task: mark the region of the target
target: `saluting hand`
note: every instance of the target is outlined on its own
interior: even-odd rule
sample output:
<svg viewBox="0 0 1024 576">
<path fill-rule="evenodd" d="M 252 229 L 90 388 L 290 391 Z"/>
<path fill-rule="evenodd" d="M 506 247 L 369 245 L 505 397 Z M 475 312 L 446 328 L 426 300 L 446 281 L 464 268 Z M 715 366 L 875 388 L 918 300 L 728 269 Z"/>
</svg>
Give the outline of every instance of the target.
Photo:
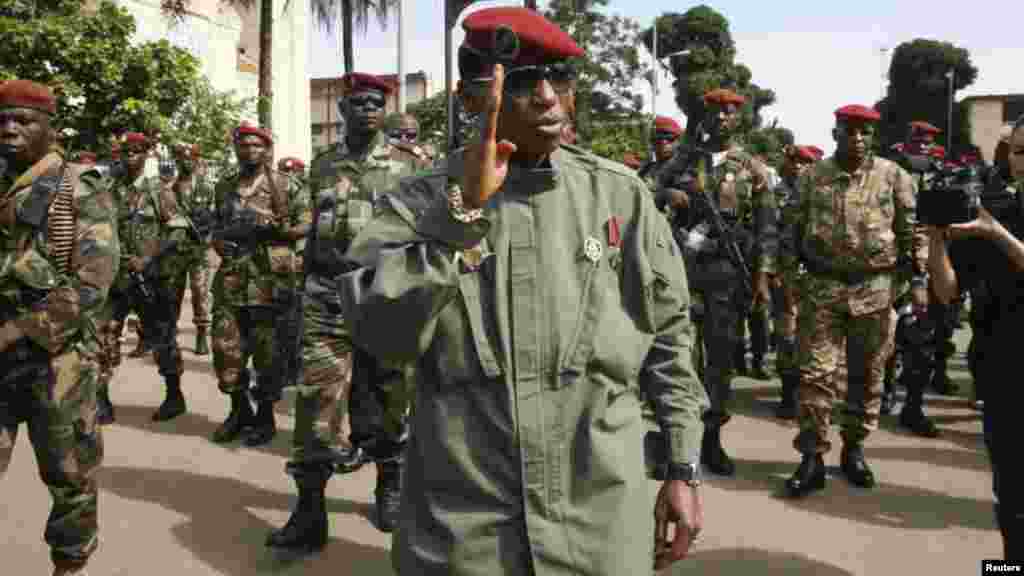
<svg viewBox="0 0 1024 576">
<path fill-rule="evenodd" d="M 466 149 L 462 181 L 463 204 L 470 209 L 478 209 L 500 189 L 508 173 L 509 159 L 516 150 L 516 145 L 507 140 L 497 141 L 497 125 L 502 102 L 504 75 L 504 67 L 500 64 L 496 64 L 493 71 L 494 79 L 491 84 L 484 111 L 480 116 L 480 128 L 476 136 Z"/>
</svg>

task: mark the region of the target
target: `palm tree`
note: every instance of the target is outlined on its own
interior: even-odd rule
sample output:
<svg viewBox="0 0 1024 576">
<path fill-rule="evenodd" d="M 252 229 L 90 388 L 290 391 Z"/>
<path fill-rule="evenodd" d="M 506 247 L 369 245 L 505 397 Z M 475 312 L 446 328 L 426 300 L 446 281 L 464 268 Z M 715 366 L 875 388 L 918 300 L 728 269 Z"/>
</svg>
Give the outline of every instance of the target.
<svg viewBox="0 0 1024 576">
<path fill-rule="evenodd" d="M 339 19 L 338 12 L 340 6 L 340 19 L 342 24 L 343 40 L 343 60 L 345 73 L 350 73 L 354 71 L 353 39 L 353 28 L 357 28 L 362 33 L 366 32 L 371 13 L 375 16 L 382 28 L 386 28 L 391 8 L 395 7 L 399 0 L 311 0 L 314 15 L 316 20 L 325 31 L 331 32 Z"/>
</svg>

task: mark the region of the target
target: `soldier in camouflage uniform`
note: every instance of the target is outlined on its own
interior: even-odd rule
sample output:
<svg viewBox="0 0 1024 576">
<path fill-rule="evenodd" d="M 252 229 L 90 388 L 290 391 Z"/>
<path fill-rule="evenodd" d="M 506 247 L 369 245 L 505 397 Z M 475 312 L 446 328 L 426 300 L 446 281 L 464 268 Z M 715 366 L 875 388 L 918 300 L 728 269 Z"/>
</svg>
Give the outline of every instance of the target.
<svg viewBox="0 0 1024 576">
<path fill-rule="evenodd" d="M 270 168 L 272 137 L 268 130 L 243 123 L 232 133 L 239 170 L 225 176 L 215 187 L 215 231 L 213 245 L 222 261 L 213 281 L 213 355 L 219 390 L 230 397 L 230 413 L 213 434 L 214 442 L 223 443 L 236 439 L 246 428 L 252 428 L 244 440 L 247 445 L 255 446 L 269 443 L 277 433 L 272 406 L 280 397 L 283 382 L 276 381 L 273 360 L 277 354 L 274 339 L 274 326 L 280 295 L 297 284 L 302 264 L 296 256 L 296 244 L 306 233 L 310 216 L 298 181 Z M 250 402 L 250 383 L 258 411 L 254 414 Z M 254 380 L 248 367 L 250 358 L 257 375 Z"/>
<path fill-rule="evenodd" d="M 701 205 L 691 232 L 691 238 L 708 238 L 691 244 L 694 262 L 690 289 L 701 292 L 705 306 L 704 343 L 706 354 L 704 383 L 711 400 L 711 407 L 704 417 L 706 427 L 701 454 L 702 462 L 715 474 L 730 476 L 735 472 L 734 464 L 721 445 L 721 429 L 730 419 L 729 409 L 740 309 L 766 307 L 770 298 L 770 281 L 774 274 L 777 249 L 777 210 L 775 196 L 769 188 L 768 169 L 733 140 L 745 98 L 727 89 L 717 89 L 704 96 L 711 129 L 709 146 L 713 153 L 706 181 L 710 194 L 727 226 L 731 226 L 752 274 L 753 302 L 741 302 L 742 284 L 741 272 L 731 263 L 719 238 L 711 237 L 708 207 Z M 753 236 L 744 238 L 741 223 L 748 218 L 752 223 Z"/>
<path fill-rule="evenodd" d="M 296 398 L 296 422 L 293 440 L 293 456 L 286 469 L 298 486 L 299 501 L 286 526 L 268 535 L 267 546 L 282 548 L 320 549 L 327 541 L 327 520 L 323 497 L 326 483 L 333 472 L 351 472 L 362 465 L 364 454 L 377 462 L 376 517 L 378 527 L 389 532 L 395 524 L 400 493 L 400 471 L 406 435 L 408 402 L 404 370 L 384 366 L 353 342 L 342 314 L 337 278 L 352 267 L 343 256 L 353 238 L 372 218 L 380 196 L 396 187 L 399 180 L 426 166 L 426 158 L 417 157 L 412 144 L 390 139 L 381 129 L 386 98 L 393 88 L 387 81 L 369 74 L 353 73 L 345 76 L 346 94 L 338 104 L 349 130 L 345 138 L 311 162 L 310 187 L 314 196 L 313 226 L 307 242 L 304 302 L 303 380 Z M 318 432 L 316 424 L 327 408 L 343 409 L 347 398 L 352 427 L 351 447 L 336 445 L 334 437 Z"/>
<path fill-rule="evenodd" d="M 197 238 L 187 247 L 187 260 L 184 265 L 180 276 L 174 279 L 178 316 L 180 315 L 186 288 L 190 289 L 193 314 L 192 321 L 196 331 L 194 353 L 201 356 L 209 354 L 208 334 L 211 323 L 211 303 L 210 282 L 211 266 L 210 257 L 211 248 L 207 238 Z M 177 177 L 173 185 L 175 198 L 186 213 L 191 214 L 201 211 L 213 211 L 213 189 L 197 172 L 200 155 L 199 145 L 178 144 L 174 149 L 175 160 L 177 165 Z"/>
<path fill-rule="evenodd" d="M 113 185 L 113 196 L 119 200 L 118 215 L 121 256 L 121 270 L 111 290 L 112 317 L 105 333 L 105 349 L 111 356 L 111 372 L 105 375 L 100 397 L 102 411 L 100 416 L 104 422 L 114 421 L 113 407 L 109 399 L 109 381 L 121 360 L 119 338 L 129 313 L 134 310 L 139 314 L 143 328 L 143 337 L 152 351 L 160 374 L 165 380 L 165 399 L 152 417 L 153 421 L 167 421 L 185 413 L 186 407 L 181 388 L 183 361 L 177 342 L 177 314 L 173 282 L 187 261 L 182 252 L 192 242 L 190 222 L 179 206 L 169 182 L 160 184 L 142 175 L 146 157 L 154 144 L 145 134 L 131 132 L 125 135 L 123 154 L 126 158 L 125 172 Z M 149 284 L 155 297 L 148 303 L 140 299 L 128 272 L 141 273 L 155 256 L 159 258 L 156 281 Z"/>
<path fill-rule="evenodd" d="M 841 471 L 853 485 L 872 488 L 876 480 L 863 455 L 863 440 L 877 427 L 884 367 L 893 345 L 892 286 L 904 276 L 925 274 L 927 243 L 916 227 L 914 183 L 909 174 L 896 164 L 871 154 L 878 112 L 855 104 L 837 109 L 834 135 L 837 142 L 836 156 L 820 162 L 802 175 L 797 184 L 798 204 L 789 211 L 792 227 L 781 252 L 787 278 L 801 265 L 806 271 L 799 286 L 798 361 L 800 366 L 799 405 L 800 431 L 793 444 L 802 455 L 802 463 L 786 484 L 787 493 L 796 498 L 825 487 L 824 453 L 830 450 L 829 434 L 836 384 L 834 379 L 841 347 L 845 347 L 849 372 L 842 435 Z M 921 289 L 912 292 L 916 305 L 927 301 L 927 294 Z"/>
<path fill-rule="evenodd" d="M 67 163 L 55 142 L 50 120 L 56 111 L 56 101 L 49 88 L 29 81 L 11 80 L 0 84 L 0 151 L 8 171 L 0 173 L 3 196 L 0 206 L 0 260 L 0 301 L 4 310 L 0 330 L 0 354 L 4 368 L 0 377 L 0 475 L 9 467 L 19 425 L 26 422 L 40 476 L 49 489 L 53 503 L 43 536 L 50 547 L 55 576 L 84 575 L 85 565 L 98 546 L 98 488 L 94 474 L 103 460 L 102 432 L 96 423 L 96 392 L 100 346 L 97 337 L 108 291 L 118 267 L 118 239 L 113 204 L 99 171 Z"/>
<path fill-rule="evenodd" d="M 776 416 L 782 419 L 795 419 L 797 409 L 797 394 L 799 379 L 799 367 L 796 361 L 797 339 L 796 320 L 797 316 L 798 298 L 795 288 L 800 282 L 799 277 L 783 279 L 780 275 L 773 287 L 772 300 L 775 330 L 778 335 L 776 350 L 776 370 L 780 376 L 782 387 L 780 404 L 776 410 Z M 788 149 L 781 171 L 781 180 L 774 191 L 779 207 L 780 238 L 792 232 L 788 225 L 787 210 L 798 204 L 796 196 L 796 183 L 799 176 L 818 159 L 814 152 L 807 146 L 794 146 Z"/>
</svg>

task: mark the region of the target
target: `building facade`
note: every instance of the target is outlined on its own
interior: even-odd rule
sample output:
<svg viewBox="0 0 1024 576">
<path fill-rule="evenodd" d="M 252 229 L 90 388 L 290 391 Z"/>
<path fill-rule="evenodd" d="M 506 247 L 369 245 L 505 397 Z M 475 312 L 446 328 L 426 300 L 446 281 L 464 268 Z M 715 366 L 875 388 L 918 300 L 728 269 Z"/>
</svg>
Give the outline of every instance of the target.
<svg viewBox="0 0 1024 576">
<path fill-rule="evenodd" d="M 992 163 L 994 158 L 994 151 L 999 140 L 1000 133 L 1005 125 L 1011 124 L 1019 117 L 1024 114 L 1024 94 L 1008 94 L 1004 95 L 986 95 L 966 97 L 959 103 L 965 109 L 969 117 L 972 143 L 979 147 L 984 158 L 987 163 Z"/>
<path fill-rule="evenodd" d="M 159 0 L 115 0 L 136 18 L 136 40 L 140 42 L 165 39 L 174 45 L 188 50 L 200 60 L 203 72 L 218 91 L 235 91 L 240 98 L 256 97 L 258 93 L 259 17 L 260 0 L 255 0 L 249 9 L 218 0 L 191 0 L 189 14 L 179 22 L 163 16 Z M 309 84 L 306 69 L 306 35 L 308 31 L 308 0 L 270 0 L 274 1 L 273 114 L 272 118 L 276 158 L 294 156 L 309 161 L 312 155 L 310 132 Z"/>
<path fill-rule="evenodd" d="M 309 81 L 309 102 L 311 126 L 310 132 L 313 156 L 335 143 L 343 133 L 343 123 L 336 103 L 344 93 L 341 78 L 314 78 Z M 426 99 L 430 93 L 430 80 L 424 71 L 406 74 L 406 103 L 410 105 Z M 386 113 L 390 114 L 398 111 L 397 91 L 388 96 L 385 106 Z M 397 74 L 380 75 L 395 85 L 399 84 Z"/>
</svg>

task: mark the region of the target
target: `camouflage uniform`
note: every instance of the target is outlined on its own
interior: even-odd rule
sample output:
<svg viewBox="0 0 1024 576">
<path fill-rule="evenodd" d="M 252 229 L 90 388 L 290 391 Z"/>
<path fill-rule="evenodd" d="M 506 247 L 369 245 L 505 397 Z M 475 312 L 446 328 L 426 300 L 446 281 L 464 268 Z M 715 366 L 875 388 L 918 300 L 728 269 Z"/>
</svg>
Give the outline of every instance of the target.
<svg viewBox="0 0 1024 576">
<path fill-rule="evenodd" d="M 98 545 L 98 489 L 94 474 L 103 460 L 102 434 L 96 422 L 96 398 L 100 350 L 98 336 L 108 291 L 118 267 L 118 243 L 113 204 L 101 176 L 96 171 L 65 163 L 59 150 L 53 150 L 16 179 L 0 177 L 0 184 L 5 193 L 0 209 L 0 259 L 0 300 L 10 315 L 0 329 L 8 345 L 3 352 L 4 377 L 0 379 L 0 474 L 7 471 L 20 423 L 26 422 L 41 478 L 50 490 L 53 504 L 44 535 L 58 569 L 70 570 L 85 564 Z M 60 192 L 50 200 L 49 217 L 42 222 L 49 230 L 37 230 L 19 218 L 35 183 L 61 177 Z M 68 253 L 63 252 L 54 229 L 66 224 Z M 71 206 L 68 219 L 61 218 L 58 203 L 66 200 Z M 27 350 L 27 357 L 11 358 L 16 349 Z M 27 287 L 32 287 L 42 300 L 38 305 Z"/>
<path fill-rule="evenodd" d="M 187 260 L 179 276 L 173 279 L 179 319 L 187 285 L 190 289 L 193 313 L 192 322 L 196 329 L 196 354 L 204 354 L 205 339 L 211 324 L 211 300 L 210 285 L 211 263 L 211 248 L 209 243 L 194 241 L 189 244 L 187 252 Z M 179 204 L 188 214 L 197 209 L 213 210 L 214 201 L 212 187 L 196 174 L 187 179 L 179 178 L 174 185 L 175 196 Z"/>
<path fill-rule="evenodd" d="M 295 243 L 284 240 L 257 239 L 248 244 L 232 244 L 219 239 L 212 242 L 222 261 L 211 286 L 214 300 L 212 342 L 214 366 L 220 391 L 233 397 L 233 402 L 248 408 L 248 393 L 252 379 L 248 369 L 250 358 L 259 377 L 253 391 L 264 418 L 271 419 L 267 425 L 273 429 L 271 406 L 280 396 L 280 382 L 270 382 L 275 354 L 274 327 L 277 295 L 296 286 L 301 264 L 296 256 Z M 251 218 L 259 225 L 281 233 L 308 220 L 308 208 L 296 200 L 304 199 L 298 180 L 268 168 L 259 170 L 248 186 L 241 186 L 239 173 L 227 174 L 215 187 L 215 225 L 222 229 L 231 228 L 244 218 Z M 240 429 L 227 434 L 229 427 L 222 426 L 215 435 L 217 442 L 234 439 Z"/>
<path fill-rule="evenodd" d="M 112 184 L 112 196 L 118 199 L 118 220 L 120 243 L 120 270 L 110 292 L 111 313 L 108 324 L 102 334 L 105 360 L 101 378 L 100 391 L 104 398 L 109 398 L 109 385 L 115 370 L 121 363 L 120 339 L 127 316 L 134 310 L 138 312 L 145 328 L 153 331 L 142 335 L 151 347 L 160 375 L 164 378 L 170 394 L 180 393 L 180 377 L 183 372 L 183 361 L 177 342 L 176 312 L 167 308 L 174 308 L 173 279 L 183 267 L 185 259 L 176 251 L 162 258 L 159 268 L 159 281 L 152 286 L 158 293 L 156 300 L 159 304 L 150 309 L 140 309 L 143 303 L 136 301 L 130 287 L 128 261 L 132 258 L 146 259 L 154 256 L 160 248 L 161 242 L 175 242 L 179 246 L 187 246 L 190 239 L 190 223 L 181 212 L 169 186 L 164 186 L 156 179 L 144 177 L 135 182 L 118 181 Z"/>
<path fill-rule="evenodd" d="M 342 257 L 352 239 L 373 215 L 374 207 L 380 196 L 396 187 L 399 179 L 426 167 L 426 161 L 411 146 L 391 141 L 379 131 L 363 157 L 352 154 L 343 141 L 313 161 L 310 174 L 311 190 L 315 196 L 314 225 L 307 244 L 310 248 L 308 271 L 305 284 L 303 358 L 304 376 L 296 402 L 296 424 L 293 440 L 294 460 L 301 463 L 323 454 L 323 447 L 331 441 L 316 433 L 316 423 L 324 410 L 330 406 L 353 375 L 353 348 L 351 339 L 341 314 L 335 278 L 347 269 Z M 403 377 L 401 371 L 381 369 L 373 358 L 357 349 L 355 355 L 363 365 L 359 376 L 365 380 L 357 392 L 361 397 L 351 399 L 352 445 L 379 449 L 374 456 L 381 458 L 395 457 L 390 444 L 400 445 L 404 437 L 408 401 L 403 393 Z M 372 398 L 375 388 L 386 396 L 383 414 Z M 387 439 L 378 439 L 374 420 L 382 417 Z M 335 402 L 336 410 L 345 410 L 345 402 Z M 377 439 L 381 445 L 370 446 Z"/>
<path fill-rule="evenodd" d="M 892 290 L 905 263 L 913 263 L 923 271 L 928 247 L 922 235 L 916 233 L 914 184 L 910 176 L 892 161 L 870 156 L 854 174 L 843 172 L 835 158 L 823 160 L 804 173 L 798 181 L 798 203 L 792 211 L 794 235 L 788 235 L 782 252 L 784 265 L 791 275 L 802 262 L 806 270 L 798 287 L 800 297 L 798 362 L 800 366 L 800 431 L 793 444 L 803 454 L 821 454 L 831 449 L 828 434 L 836 388 L 836 374 L 844 348 L 849 366 L 842 436 L 846 446 L 857 446 L 877 427 L 884 366 L 893 346 Z"/>
<path fill-rule="evenodd" d="M 707 429 L 702 459 L 719 473 L 732 474 L 732 464 L 722 451 L 719 441 L 719 429 L 731 418 L 728 410 L 731 390 L 740 311 L 749 306 L 750 302 L 741 302 L 741 274 L 725 255 L 724 251 L 715 238 L 697 249 L 694 258 L 692 289 L 702 293 L 705 308 L 704 341 L 707 356 L 705 368 L 704 383 L 712 406 L 704 418 Z M 765 165 L 735 145 L 713 157 L 713 167 L 709 169 L 706 185 L 727 224 L 733 226 L 734 235 L 746 257 L 751 273 L 774 274 L 777 249 L 777 210 L 775 196 L 769 188 L 768 173 Z M 694 228 L 708 233 L 707 215 L 699 215 Z M 741 223 L 747 219 L 752 223 L 752 236 L 744 236 Z"/>
</svg>

